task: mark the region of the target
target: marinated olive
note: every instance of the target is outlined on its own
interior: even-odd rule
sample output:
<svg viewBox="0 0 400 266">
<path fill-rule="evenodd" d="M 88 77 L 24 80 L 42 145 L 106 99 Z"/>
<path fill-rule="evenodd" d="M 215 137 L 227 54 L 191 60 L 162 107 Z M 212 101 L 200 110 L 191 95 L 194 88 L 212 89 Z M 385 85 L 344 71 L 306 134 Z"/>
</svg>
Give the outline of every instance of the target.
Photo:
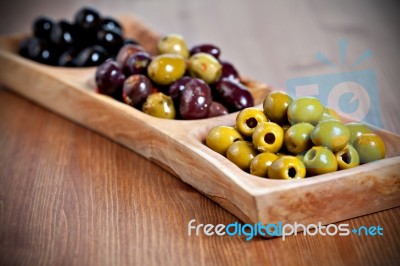
<svg viewBox="0 0 400 266">
<path fill-rule="evenodd" d="M 328 173 L 336 171 L 338 167 L 338 164 L 335 156 L 332 151 L 327 148 L 319 146 L 314 146 L 304 155 L 303 162 L 306 167 L 308 174 L 312 175 L 316 175 Z"/>
<path fill-rule="evenodd" d="M 122 87 L 125 79 L 125 75 L 122 72 L 118 64 L 113 59 L 109 59 L 103 63 L 96 69 L 95 78 L 96 84 L 99 92 L 107 95 L 111 95 L 115 92 L 118 87 Z"/>
<path fill-rule="evenodd" d="M 185 85 L 185 89 L 181 92 L 180 103 L 180 109 L 179 107 L 181 117 L 185 119 L 196 119 L 207 118 L 209 114 L 212 101 L 211 91 L 209 87 L 205 82 L 200 79 L 194 78 Z"/>
<path fill-rule="evenodd" d="M 240 168 L 245 171 L 249 170 L 252 159 L 257 155 L 257 151 L 256 151 L 251 143 L 246 141 L 239 140 L 232 143 L 227 150 L 226 155 L 228 159 Z"/>
<path fill-rule="evenodd" d="M 269 166 L 268 173 L 268 177 L 272 179 L 301 179 L 305 177 L 306 173 L 306 169 L 302 161 L 301 161 L 297 158 L 293 156 L 282 156 L 276 160 Z"/>
<path fill-rule="evenodd" d="M 143 103 L 142 111 L 147 114 L 157 117 L 167 119 L 174 119 L 176 115 L 176 113 L 174 105 L 172 99 L 164 94 L 159 92 L 160 93 L 155 93 L 148 96 L 144 104 Z"/>
<path fill-rule="evenodd" d="M 260 124 L 254 129 L 253 136 L 253 142 L 254 146 L 258 151 L 263 152 L 269 152 L 274 153 L 278 152 L 281 148 L 283 144 L 283 134 L 284 136 L 283 130 L 279 125 L 273 122 L 265 122 Z"/>
<path fill-rule="evenodd" d="M 189 56 L 189 52 L 185 41 L 181 35 L 175 34 L 170 34 L 166 36 L 162 38 L 161 38 L 157 44 L 157 48 L 158 54 L 176 54 L 181 56 L 184 58 L 188 58 Z"/>
<path fill-rule="evenodd" d="M 123 85 L 123 96 L 124 102 L 132 106 L 136 107 L 140 107 L 145 101 L 149 95 L 153 93 L 153 88 L 151 82 L 146 76 L 138 74 L 129 76 L 124 82 Z"/>
<path fill-rule="evenodd" d="M 264 152 L 266 153 L 261 153 L 254 157 L 251 162 L 250 167 L 250 173 L 257 176 L 264 177 L 268 177 L 268 170 L 270 166 L 274 161 L 278 159 L 278 156 L 272 153 Z"/>
<path fill-rule="evenodd" d="M 352 144 L 353 144 L 357 137 L 361 136 L 363 134 L 369 133 L 373 133 L 369 127 L 361 123 L 357 122 L 351 122 L 353 123 L 349 123 L 345 124 L 349 130 L 350 132 L 350 136 L 349 143 Z"/>
<path fill-rule="evenodd" d="M 224 77 L 225 78 L 231 79 L 235 81 L 240 82 L 240 77 L 238 72 L 234 66 L 229 62 L 225 61 L 220 61 L 222 68 L 220 79 L 221 81 Z"/>
<path fill-rule="evenodd" d="M 243 84 L 227 78 L 224 78 L 216 84 L 216 96 L 217 100 L 223 104 L 230 112 L 233 112 L 241 110 L 245 108 L 252 107 L 254 104 L 254 100 L 251 94 Z"/>
<path fill-rule="evenodd" d="M 211 117 L 215 117 L 228 114 L 228 110 L 221 104 L 217 102 L 213 101 L 210 106 L 210 109 L 208 117 L 211 118 Z"/>
<path fill-rule="evenodd" d="M 352 145 L 348 144 L 345 148 L 339 151 L 335 154 L 337 162 L 338 162 L 338 166 L 339 170 L 352 168 L 359 165 L 360 161 L 358 153 Z"/>
<path fill-rule="evenodd" d="M 288 124 L 287 111 L 289 106 L 292 102 L 292 98 L 290 96 L 283 92 L 275 91 L 277 92 L 272 92 L 267 95 L 263 103 L 264 112 L 265 114 L 271 122 L 273 122 L 277 123 L 281 125 L 284 124 Z"/>
<path fill-rule="evenodd" d="M 194 46 L 190 51 L 190 55 L 193 55 L 197 53 L 205 53 L 209 54 L 213 56 L 217 59 L 219 59 L 220 53 L 220 49 L 214 45 L 210 44 L 202 44 L 200 45 Z"/>
<path fill-rule="evenodd" d="M 322 146 L 326 147 L 330 149 L 334 152 L 336 152 L 344 148 L 348 144 L 350 136 L 350 133 L 347 127 L 342 123 L 336 120 L 327 120 L 319 123 L 315 128 L 311 134 L 311 138 L 313 143 L 317 146 Z"/>
<path fill-rule="evenodd" d="M 227 126 L 220 126 L 213 128 L 208 134 L 206 138 L 206 145 L 213 150 L 223 155 L 225 155 L 228 148 L 232 143 L 239 140 L 243 140 L 243 137 L 241 135 L 235 128 Z"/>
<path fill-rule="evenodd" d="M 360 158 L 360 163 L 367 163 L 385 158 L 386 152 L 385 144 L 381 138 L 377 135 L 372 133 L 365 133 L 360 136 L 357 137 L 353 144 Z"/>
<path fill-rule="evenodd" d="M 299 123 L 290 127 L 286 132 L 284 136 L 284 141 L 286 149 L 291 153 L 296 155 L 301 153 L 311 148 L 313 144 L 310 137 L 311 133 L 314 129 L 314 126 L 309 123 Z"/>
<path fill-rule="evenodd" d="M 125 67 L 125 71 L 129 72 L 130 75 L 137 74 L 147 75 L 147 68 L 151 61 L 151 57 L 148 53 L 144 52 L 137 52 L 135 53 L 130 55 L 127 59 Z"/>
<path fill-rule="evenodd" d="M 303 122 L 309 123 L 315 126 L 320 120 L 322 116 L 324 111 L 324 107 L 317 98 L 311 97 L 305 96 L 307 97 L 302 97 L 295 100 L 291 102 L 288 108 L 288 112 L 287 113 L 290 124 L 293 125 L 298 123 Z"/>
<path fill-rule="evenodd" d="M 135 53 L 140 52 L 145 52 L 143 47 L 139 46 L 141 45 L 131 44 L 124 44 L 126 45 L 122 46 L 117 55 L 116 58 L 117 63 L 120 65 L 124 73 L 129 74 L 129 70 L 126 64 L 127 64 L 127 60 L 129 56 Z"/>
<path fill-rule="evenodd" d="M 180 103 L 180 99 L 182 91 L 186 88 L 186 84 L 194 78 L 188 76 L 184 76 L 173 83 L 171 85 L 169 88 L 169 94 L 175 103 L 178 104 Z"/>
<path fill-rule="evenodd" d="M 256 127 L 260 124 L 268 121 L 262 110 L 252 107 L 248 108 L 246 108 L 240 111 L 236 118 L 236 127 L 240 133 L 244 136 L 249 137 L 251 137 Z"/>
<path fill-rule="evenodd" d="M 151 62 L 147 68 L 149 78 L 158 84 L 163 85 L 169 85 L 183 76 L 186 70 L 186 65 L 184 60 L 182 56 L 171 54 L 161 54 L 163 55 L 156 56 Z"/>
<path fill-rule="evenodd" d="M 220 78 L 222 71 L 222 67 L 218 60 L 209 54 L 205 53 L 196 53 L 189 58 L 189 65 L 188 69 L 191 76 L 199 78 L 203 80 L 209 84 L 214 83 Z"/>
</svg>

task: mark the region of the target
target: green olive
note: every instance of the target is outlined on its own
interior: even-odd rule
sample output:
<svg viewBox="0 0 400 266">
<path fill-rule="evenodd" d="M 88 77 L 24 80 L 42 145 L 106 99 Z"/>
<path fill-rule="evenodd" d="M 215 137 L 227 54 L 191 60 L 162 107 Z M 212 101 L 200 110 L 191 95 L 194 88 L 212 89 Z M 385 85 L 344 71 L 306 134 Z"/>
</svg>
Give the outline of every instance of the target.
<svg viewBox="0 0 400 266">
<path fill-rule="evenodd" d="M 152 60 L 147 69 L 148 75 L 152 81 L 158 84 L 163 85 L 169 85 L 183 76 L 186 70 L 186 64 L 184 58 L 181 56 L 173 54 L 163 54 L 158 56 L 157 56 Z"/>
<path fill-rule="evenodd" d="M 156 93 L 149 95 L 143 105 L 142 110 L 143 112 L 156 117 L 168 119 L 174 119 L 176 115 L 174 104 L 170 96 L 166 96 L 165 94 L 161 93 Z"/>
<path fill-rule="evenodd" d="M 220 77 L 222 72 L 222 66 L 216 58 L 211 55 L 206 53 L 201 52 L 193 55 L 189 58 L 189 67 L 188 69 L 191 76 L 199 78 L 203 80 L 209 84 L 215 83 Z"/>
<path fill-rule="evenodd" d="M 235 128 L 227 126 L 217 126 L 212 129 L 208 134 L 206 138 L 206 145 L 213 150 L 223 155 L 225 155 L 228 148 L 232 143 L 238 140 L 243 140 L 242 136 L 241 135 Z"/>
<path fill-rule="evenodd" d="M 357 122 L 351 122 L 353 123 L 349 123 L 345 124 L 349 130 L 350 132 L 350 136 L 349 143 L 352 144 L 353 144 L 357 137 L 361 136 L 362 134 L 369 133 L 373 133 L 369 127 L 361 123 Z"/>
<path fill-rule="evenodd" d="M 180 55 L 185 58 L 189 58 L 189 52 L 186 43 L 184 39 L 181 35 L 175 34 L 170 34 L 166 36 L 162 38 L 161 38 L 157 44 L 157 48 L 158 54 L 175 54 Z"/>
<path fill-rule="evenodd" d="M 355 139 L 354 143 L 354 147 L 358 153 L 360 160 L 361 163 L 367 163 L 385 158 L 386 152 L 386 150 L 385 145 L 383 141 L 378 135 L 371 133 L 365 133 Z"/>
<path fill-rule="evenodd" d="M 313 143 L 317 146 L 322 146 L 326 147 L 330 149 L 334 152 L 336 152 L 344 148 L 348 144 L 350 136 L 350 133 L 347 127 L 342 123 L 336 120 L 327 120 L 319 123 L 311 134 L 311 138 Z"/>
<path fill-rule="evenodd" d="M 312 175 L 316 175 L 328 173 L 336 171 L 338 167 L 338 164 L 335 156 L 332 151 L 327 148 L 319 146 L 314 146 L 305 154 L 303 158 L 303 162 L 305 165 L 307 170 L 307 174 Z"/>
<path fill-rule="evenodd" d="M 310 137 L 311 133 L 314 129 L 315 127 L 309 123 L 299 123 L 290 127 L 286 132 L 284 136 L 284 141 L 286 149 L 291 153 L 296 155 L 301 153 L 307 150 L 312 147 L 313 144 Z"/>
<path fill-rule="evenodd" d="M 295 100 L 289 105 L 288 109 L 288 113 L 287 113 L 290 124 L 293 125 L 298 123 L 303 122 L 309 123 L 315 126 L 320 120 L 322 116 L 324 111 L 324 107 L 316 97 L 310 97 L 302 97 Z"/>
<path fill-rule="evenodd" d="M 293 100 L 290 96 L 283 92 L 277 91 L 268 94 L 264 100 L 263 105 L 264 112 L 267 118 L 272 122 L 278 123 L 279 125 L 288 124 L 287 111 L 289 106 Z"/>
<path fill-rule="evenodd" d="M 252 107 L 248 108 L 246 108 L 240 111 L 237 116 L 236 119 L 236 127 L 240 133 L 244 136 L 249 137 L 251 137 L 257 125 L 261 124 L 259 123 L 267 122 L 267 119 L 262 110 Z"/>
<path fill-rule="evenodd" d="M 261 153 L 254 157 L 251 162 L 250 169 L 250 173 L 257 176 L 264 177 L 268 177 L 268 171 L 269 167 L 274 161 L 278 159 L 278 156 L 272 153 Z"/>
<path fill-rule="evenodd" d="M 332 109 L 328 107 L 325 107 L 324 110 L 323 114 L 320 120 L 320 122 L 322 121 L 329 120 L 333 120 L 342 121 L 337 113 L 337 112 Z"/>
<path fill-rule="evenodd" d="M 255 129 L 253 135 L 253 142 L 254 146 L 258 151 L 263 152 L 269 152 L 274 153 L 278 152 L 281 148 L 283 144 L 283 134 L 284 136 L 283 130 L 279 125 L 273 122 L 265 122 L 259 124 Z"/>
<path fill-rule="evenodd" d="M 300 179 L 305 177 L 306 173 L 306 169 L 302 161 L 301 161 L 297 158 L 293 156 L 282 156 L 273 162 L 270 166 L 268 170 L 268 177 L 272 179 Z"/>
<path fill-rule="evenodd" d="M 339 170 L 352 168 L 358 166 L 360 162 L 359 156 L 357 152 L 353 146 L 349 144 L 345 147 L 345 148 L 339 151 L 335 154 L 337 162 L 338 162 L 338 166 Z"/>
<path fill-rule="evenodd" d="M 252 159 L 257 155 L 257 151 L 256 151 L 251 143 L 246 141 L 239 140 L 232 143 L 227 150 L 226 155 L 228 159 L 240 168 L 245 171 L 249 170 Z"/>
</svg>

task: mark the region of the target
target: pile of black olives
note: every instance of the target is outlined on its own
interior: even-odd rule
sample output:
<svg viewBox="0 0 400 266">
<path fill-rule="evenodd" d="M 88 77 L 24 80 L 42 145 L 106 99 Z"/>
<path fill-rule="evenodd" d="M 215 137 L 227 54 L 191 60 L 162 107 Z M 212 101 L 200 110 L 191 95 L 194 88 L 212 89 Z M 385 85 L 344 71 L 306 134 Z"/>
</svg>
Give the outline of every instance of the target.
<svg viewBox="0 0 400 266">
<path fill-rule="evenodd" d="M 212 129 L 206 137 L 206 145 L 213 150 L 225 156 L 241 169 L 257 176 L 275 179 L 299 179 L 308 176 L 313 176 L 351 168 L 366 163 L 385 158 L 386 150 L 383 140 L 366 125 L 356 122 L 344 124 L 334 110 L 323 106 L 317 98 L 311 97 L 302 97 L 294 100 L 284 92 L 272 92 L 264 99 L 263 110 L 254 107 L 244 109 L 238 113 L 235 126 L 219 126 Z"/>
<path fill-rule="evenodd" d="M 137 44 L 126 44 L 119 51 L 115 60 L 109 59 L 97 68 L 95 79 L 99 93 L 105 94 L 132 106 L 152 116 L 169 119 L 200 119 L 218 116 L 237 111 L 254 105 L 253 97 L 246 87 L 240 81 L 238 72 L 231 63 L 220 60 L 220 49 L 214 45 L 204 44 L 196 46 L 189 50 L 182 36 L 175 34 L 169 34 L 158 41 L 157 46 L 157 56 L 152 56 Z"/>
<path fill-rule="evenodd" d="M 102 17 L 99 12 L 92 8 L 84 7 L 75 14 L 73 22 L 62 20 L 55 22 L 50 18 L 42 16 L 35 19 L 33 23 L 33 36 L 23 40 L 20 44 L 19 50 L 19 54 L 25 57 L 41 63 L 55 66 L 72 67 L 82 67 L 97 66 L 104 62 L 107 58 L 114 58 L 121 47 L 127 43 L 137 43 L 135 40 L 124 38 L 122 27 L 118 21 L 110 17 Z"/>
</svg>

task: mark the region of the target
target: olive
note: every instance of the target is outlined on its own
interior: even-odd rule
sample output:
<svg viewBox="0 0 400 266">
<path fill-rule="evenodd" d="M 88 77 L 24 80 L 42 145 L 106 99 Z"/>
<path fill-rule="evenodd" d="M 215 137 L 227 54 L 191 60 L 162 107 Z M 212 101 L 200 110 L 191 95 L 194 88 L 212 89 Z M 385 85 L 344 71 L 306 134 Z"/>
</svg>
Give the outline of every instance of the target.
<svg viewBox="0 0 400 266">
<path fill-rule="evenodd" d="M 215 117 L 224 115 L 228 114 L 228 110 L 220 103 L 213 101 L 212 102 L 210 106 L 210 109 L 208 117 L 211 118 L 211 117 Z"/>
<path fill-rule="evenodd" d="M 222 70 L 220 78 L 221 81 L 224 77 L 225 78 L 231 79 L 238 82 L 240 81 L 240 77 L 238 72 L 234 66 L 229 62 L 225 61 L 220 61 L 221 67 L 222 65 Z"/>
<path fill-rule="evenodd" d="M 99 26 L 101 22 L 101 18 L 99 12 L 92 8 L 88 7 L 82 7 L 75 15 L 75 23 L 83 29 L 95 29 Z"/>
<path fill-rule="evenodd" d="M 117 30 L 101 29 L 97 32 L 97 36 L 98 44 L 99 44 L 107 49 L 112 54 L 116 54 L 123 45 L 124 40 L 121 32 Z"/>
<path fill-rule="evenodd" d="M 252 95 L 244 85 L 240 83 L 230 79 L 224 78 L 216 84 L 216 95 L 217 101 L 221 103 L 231 112 L 239 111 L 245 108 L 252 107 L 254 104 L 254 100 Z"/>
<path fill-rule="evenodd" d="M 108 95 L 112 95 L 117 89 L 123 85 L 125 79 L 125 75 L 122 72 L 118 64 L 113 59 L 109 59 L 97 67 L 95 75 L 95 81 L 99 92 Z"/>
<path fill-rule="evenodd" d="M 373 133 L 369 127 L 361 123 L 357 122 L 351 122 L 353 123 L 349 123 L 345 124 L 349 130 L 350 132 L 350 136 L 349 143 L 352 144 L 353 144 L 357 137 L 361 136 L 363 134 L 369 133 Z"/>
<path fill-rule="evenodd" d="M 264 112 L 265 114 L 271 122 L 273 122 L 277 123 L 281 125 L 286 124 L 288 124 L 287 111 L 289 106 L 292 102 L 293 101 L 291 97 L 285 93 L 284 92 L 276 91 L 277 92 L 272 92 L 268 94 L 264 100 L 263 105 Z"/>
<path fill-rule="evenodd" d="M 254 146 L 258 151 L 263 152 L 269 152 L 274 153 L 278 152 L 281 148 L 283 144 L 283 134 L 284 136 L 283 130 L 279 125 L 273 122 L 263 122 L 258 125 L 254 130 L 253 135 L 253 142 Z"/>
<path fill-rule="evenodd" d="M 327 148 L 319 146 L 314 146 L 304 155 L 303 162 L 306 167 L 308 175 L 316 175 L 328 173 L 336 171 L 338 167 L 338 164 L 335 156 L 332 151 Z"/>
<path fill-rule="evenodd" d="M 306 169 L 302 161 L 300 160 L 296 157 L 292 156 L 282 156 L 277 159 L 269 166 L 268 173 L 268 177 L 272 179 L 301 179 L 305 177 L 306 175 Z"/>
<path fill-rule="evenodd" d="M 146 76 L 138 74 L 129 76 L 124 82 L 123 85 L 123 96 L 124 102 L 132 106 L 137 107 L 141 106 L 145 101 L 149 95 L 153 93 L 153 88 L 151 82 Z"/>
<path fill-rule="evenodd" d="M 133 54 L 139 52 L 145 52 L 144 48 L 142 46 L 134 44 L 124 44 L 120 49 L 116 57 L 116 60 L 117 62 L 121 67 L 124 73 L 128 73 L 129 69 L 127 69 L 127 65 L 126 65 L 128 57 Z"/>
<path fill-rule="evenodd" d="M 266 153 L 261 153 L 254 157 L 251 162 L 250 167 L 250 173 L 257 176 L 264 177 L 268 177 L 268 170 L 270 166 L 274 161 L 278 159 L 278 156 L 272 153 L 264 152 Z"/>
<path fill-rule="evenodd" d="M 325 107 L 324 110 L 323 114 L 320 120 L 321 121 L 330 120 L 334 120 L 341 121 L 341 120 L 337 112 L 332 109 L 328 107 Z"/>
<path fill-rule="evenodd" d="M 367 163 L 385 158 L 386 152 L 385 144 L 381 138 L 377 135 L 372 133 L 365 133 L 360 136 L 357 137 L 353 144 L 360 158 L 360 163 Z"/>
<path fill-rule="evenodd" d="M 57 64 L 58 56 L 59 58 L 60 53 L 56 46 L 42 39 L 35 37 L 31 37 L 25 42 L 23 47 L 20 47 L 20 54 L 24 55 L 28 58 L 44 64 L 55 65 Z"/>
<path fill-rule="evenodd" d="M 189 56 L 189 52 L 185 41 L 181 35 L 175 34 L 170 34 L 166 36 L 162 38 L 161 38 L 157 44 L 157 48 L 158 54 L 176 54 L 181 56 L 184 58 L 188 58 Z"/>
<path fill-rule="evenodd" d="M 152 59 L 150 55 L 148 53 L 144 52 L 136 52 L 136 53 L 129 55 L 129 56 L 126 62 L 125 69 L 124 67 L 125 72 L 123 73 L 127 74 L 128 73 L 129 75 L 138 74 L 147 75 L 147 68 L 150 63 Z"/>
<path fill-rule="evenodd" d="M 119 22 L 114 19 L 110 17 L 105 17 L 101 20 L 100 27 L 106 30 L 114 30 L 118 31 L 122 33 L 123 29 Z"/>
<path fill-rule="evenodd" d="M 228 148 L 232 143 L 238 140 L 243 140 L 243 137 L 241 135 L 235 128 L 227 126 L 217 126 L 212 129 L 208 134 L 206 138 L 206 145 L 213 150 L 218 153 L 225 155 Z"/>
<path fill-rule="evenodd" d="M 194 78 L 185 85 L 185 89 L 181 92 L 179 112 L 183 119 L 198 119 L 207 118 L 209 114 L 212 101 L 211 91 L 209 87 L 205 82 L 200 79 Z"/>
<path fill-rule="evenodd" d="M 191 76 L 203 79 L 207 84 L 215 83 L 220 78 L 222 71 L 222 67 L 220 63 L 219 63 L 217 59 L 211 55 L 206 53 L 196 53 L 189 58 L 189 65 L 188 69 Z"/>
<path fill-rule="evenodd" d="M 311 133 L 314 129 L 314 126 L 309 123 L 299 123 L 290 127 L 286 132 L 284 136 L 284 141 L 286 149 L 291 153 L 296 155 L 301 153 L 311 148 L 313 144 L 310 137 Z"/>
<path fill-rule="evenodd" d="M 157 117 L 167 119 L 174 119 L 176 115 L 176 113 L 174 105 L 172 99 L 168 96 L 162 93 L 158 92 L 159 93 L 154 93 L 148 96 L 144 104 L 143 103 L 142 111 L 147 114 Z"/>
<path fill-rule="evenodd" d="M 108 57 L 108 55 L 106 51 L 103 47 L 98 45 L 93 45 L 95 46 L 88 47 L 84 49 L 79 53 L 78 54 L 74 60 L 74 64 L 78 67 L 83 67 L 96 66 L 104 62 Z"/>
<path fill-rule="evenodd" d="M 74 48 L 70 48 L 61 54 L 58 59 L 57 64 L 58 66 L 69 67 L 74 67 L 76 66 L 74 60 L 79 51 L 76 51 L 78 50 Z"/>
<path fill-rule="evenodd" d="M 347 127 L 342 123 L 336 120 L 327 120 L 319 123 L 315 128 L 311 134 L 311 139 L 313 143 L 317 146 L 322 146 L 326 147 L 330 149 L 334 152 L 336 152 L 344 148 L 348 144 L 350 136 L 350 133 Z"/>
<path fill-rule="evenodd" d="M 163 54 L 153 58 L 153 59 L 149 65 L 147 70 L 149 78 L 158 84 L 163 85 L 169 85 L 183 76 L 186 70 L 186 65 L 184 60 L 181 56 L 173 54 Z"/>
<path fill-rule="evenodd" d="M 54 24 L 51 30 L 50 36 L 51 42 L 57 45 L 61 48 L 65 49 L 72 46 L 79 42 L 79 33 L 77 28 L 73 25 L 66 21 L 62 20 L 57 23 Z"/>
<path fill-rule="evenodd" d="M 220 50 L 217 46 L 210 44 L 200 44 L 202 45 L 197 45 L 191 48 L 190 53 L 191 56 L 197 53 L 206 53 L 211 55 L 217 59 L 219 59 L 220 54 Z"/>
<path fill-rule="evenodd" d="M 35 37 L 49 41 L 50 39 L 50 35 L 52 28 L 54 24 L 53 20 L 47 17 L 37 17 L 33 23 L 33 33 Z"/>
<path fill-rule="evenodd" d="M 360 161 L 358 153 L 352 145 L 348 144 L 345 148 L 339 151 L 335 154 L 337 162 L 338 162 L 338 166 L 339 170 L 352 168 L 359 165 Z"/>
<path fill-rule="evenodd" d="M 307 97 L 302 97 L 295 100 L 290 103 L 287 113 L 290 124 L 293 125 L 298 123 L 303 122 L 309 123 L 315 126 L 320 120 L 322 116 L 324 111 L 324 107 L 317 98 L 313 97 L 305 96 Z"/>
<path fill-rule="evenodd" d="M 252 159 L 257 155 L 257 151 L 256 151 L 251 143 L 246 141 L 240 140 L 233 142 L 229 147 L 226 152 L 226 155 L 228 159 L 240 168 L 245 171 L 249 170 Z"/>
<path fill-rule="evenodd" d="M 172 83 L 169 88 L 168 93 L 176 104 L 179 104 L 182 91 L 186 88 L 186 84 L 194 78 L 187 76 L 185 76 L 181 78 Z"/>
<path fill-rule="evenodd" d="M 249 107 L 251 108 L 246 108 L 240 111 L 236 118 L 236 127 L 241 134 L 246 137 L 251 137 L 256 127 L 260 124 L 268 121 L 262 110 L 258 109 L 259 108 Z"/>
</svg>

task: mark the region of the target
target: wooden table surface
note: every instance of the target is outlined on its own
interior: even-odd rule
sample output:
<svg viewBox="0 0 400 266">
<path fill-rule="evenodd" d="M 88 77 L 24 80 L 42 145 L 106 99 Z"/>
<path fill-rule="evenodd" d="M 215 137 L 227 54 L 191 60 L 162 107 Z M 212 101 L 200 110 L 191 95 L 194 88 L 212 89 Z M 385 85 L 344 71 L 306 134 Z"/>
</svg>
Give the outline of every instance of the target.
<svg viewBox="0 0 400 266">
<path fill-rule="evenodd" d="M 247 240 L 243 237 L 188 236 L 188 222 L 194 218 L 198 224 L 227 224 L 237 221 L 235 217 L 213 202 L 156 165 L 112 141 L 75 124 L 1 87 L 0 92 L 0 265 L 159 265 L 298 265 L 395 265 L 400 263 L 400 207 L 341 222 L 353 227 L 378 225 L 384 228 L 384 236 L 291 236 L 284 241 L 280 238 Z M 383 125 L 388 130 L 400 133 L 399 106 L 400 63 L 398 52 L 400 45 L 400 33 L 397 28 L 399 5 L 394 2 L 338 1 L 227 1 L 177 1 L 92 1 L 103 13 L 111 15 L 133 13 L 158 32 L 178 32 L 185 36 L 191 45 L 205 40 L 216 43 L 223 48 L 223 57 L 234 61 L 243 74 L 284 89 L 286 80 L 290 78 L 328 73 L 333 70 L 315 63 L 314 53 L 321 50 L 335 60 L 340 60 L 337 43 L 340 38 L 347 38 L 354 59 L 367 49 L 373 50 L 373 57 L 368 60 L 365 67 L 374 69 L 377 76 Z M 56 18 L 69 17 L 83 4 L 78 1 L 16 1 L 0 6 L 0 34 L 6 34 L 29 30 L 30 23 L 36 15 L 45 14 Z"/>
</svg>

